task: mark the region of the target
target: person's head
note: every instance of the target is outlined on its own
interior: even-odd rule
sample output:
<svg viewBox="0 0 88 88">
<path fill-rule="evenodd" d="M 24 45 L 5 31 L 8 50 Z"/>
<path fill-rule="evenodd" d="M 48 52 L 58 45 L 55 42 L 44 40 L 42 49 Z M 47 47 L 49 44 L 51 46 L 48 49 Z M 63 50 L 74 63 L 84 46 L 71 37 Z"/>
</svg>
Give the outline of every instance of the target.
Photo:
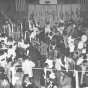
<svg viewBox="0 0 88 88">
<path fill-rule="evenodd" d="M 50 22 L 48 20 L 46 23 L 46 27 L 50 27 Z"/>
<path fill-rule="evenodd" d="M 23 59 L 22 58 L 18 58 L 18 62 L 22 62 Z"/>
<path fill-rule="evenodd" d="M 30 56 L 25 56 L 24 55 L 23 60 L 30 60 Z"/>
<path fill-rule="evenodd" d="M 9 48 L 12 48 L 12 45 L 10 45 Z"/>
<path fill-rule="evenodd" d="M 5 53 L 7 53 L 7 51 L 9 50 L 5 49 Z"/>
<path fill-rule="evenodd" d="M 87 40 L 87 35 L 86 34 L 81 36 L 81 40 L 82 42 L 86 42 Z"/>
<path fill-rule="evenodd" d="M 53 34 L 53 32 L 50 32 L 49 35 L 52 36 Z"/>
</svg>

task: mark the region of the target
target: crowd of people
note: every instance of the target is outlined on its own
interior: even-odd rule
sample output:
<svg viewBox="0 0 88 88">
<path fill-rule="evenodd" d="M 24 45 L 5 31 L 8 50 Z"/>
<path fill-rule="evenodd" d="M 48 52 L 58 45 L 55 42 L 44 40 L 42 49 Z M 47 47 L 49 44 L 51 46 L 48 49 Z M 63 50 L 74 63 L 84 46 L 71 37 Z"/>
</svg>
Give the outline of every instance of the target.
<svg viewBox="0 0 88 88">
<path fill-rule="evenodd" d="M 2 30 L 0 32 L 0 84 L 1 88 L 48 88 L 83 88 L 83 86 L 87 86 L 87 81 L 84 81 L 88 78 L 87 77 L 86 75 L 84 80 L 84 75 L 88 74 L 87 73 L 88 53 L 88 40 L 87 27 L 84 26 L 78 22 L 72 21 L 74 20 L 65 21 L 61 19 L 60 20 L 60 21 L 55 23 L 54 25 L 50 25 L 50 22 L 46 22 L 45 26 L 43 27 L 41 27 L 39 22 L 37 23 L 33 20 L 35 19 L 31 19 L 27 22 L 23 22 L 19 28 L 15 27 L 14 28 L 8 23 L 1 27 Z M 11 36 L 9 36 L 9 32 L 10 34 L 12 29 L 19 29 L 20 33 L 20 38 L 17 40 L 16 40 Z M 10 29 L 10 33 L 9 31 Z"/>
</svg>

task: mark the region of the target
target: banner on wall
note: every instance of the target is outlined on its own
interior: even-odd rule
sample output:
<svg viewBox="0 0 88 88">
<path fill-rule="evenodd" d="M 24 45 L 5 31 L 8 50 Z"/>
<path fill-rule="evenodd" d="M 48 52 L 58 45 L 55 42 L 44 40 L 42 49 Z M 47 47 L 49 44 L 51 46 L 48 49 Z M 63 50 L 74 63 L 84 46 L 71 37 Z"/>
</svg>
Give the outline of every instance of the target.
<svg viewBox="0 0 88 88">
<path fill-rule="evenodd" d="M 57 0 L 40 0 L 39 3 L 42 4 L 57 4 Z"/>
<path fill-rule="evenodd" d="M 16 11 L 25 11 L 25 7 L 26 3 L 25 0 L 15 0 L 16 7 Z"/>
<path fill-rule="evenodd" d="M 55 23 L 56 22 L 60 19 L 58 18 L 61 18 L 61 12 L 64 19 L 67 19 L 71 17 L 75 19 L 79 17 L 77 16 L 80 15 L 80 5 L 78 4 L 71 4 L 73 5 L 69 4 L 66 4 L 62 6 L 60 5 L 29 5 L 28 12 L 28 16 L 30 19 L 30 15 L 33 14 L 34 14 L 35 21 L 39 21 L 40 23 L 44 24 L 46 20 L 51 22 L 51 24 Z"/>
</svg>

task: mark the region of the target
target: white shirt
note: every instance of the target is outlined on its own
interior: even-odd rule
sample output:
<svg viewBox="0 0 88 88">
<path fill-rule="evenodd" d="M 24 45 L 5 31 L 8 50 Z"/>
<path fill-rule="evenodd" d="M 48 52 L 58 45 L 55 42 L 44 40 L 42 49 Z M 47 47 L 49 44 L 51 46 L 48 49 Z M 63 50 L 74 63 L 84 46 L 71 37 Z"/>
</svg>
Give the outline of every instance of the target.
<svg viewBox="0 0 88 88">
<path fill-rule="evenodd" d="M 74 45 L 74 38 L 73 40 L 71 36 L 69 36 L 68 39 L 68 44 L 69 44 L 73 43 Z"/>
<path fill-rule="evenodd" d="M 30 30 L 32 30 L 31 22 L 29 21 L 28 20 Z"/>
<path fill-rule="evenodd" d="M 64 28 L 64 27 L 60 27 L 57 29 L 62 35 Z"/>
<path fill-rule="evenodd" d="M 25 60 L 22 64 L 22 68 L 24 72 L 24 74 L 28 74 L 30 76 L 28 77 L 33 77 L 33 75 L 32 68 L 35 67 L 35 63 L 29 60 Z"/>
<path fill-rule="evenodd" d="M 19 41 L 18 46 L 24 48 L 25 49 L 29 47 L 29 44 L 24 44 L 23 40 L 22 42 L 20 42 Z"/>
<path fill-rule="evenodd" d="M 13 41 L 9 41 L 8 40 L 7 45 L 13 45 L 14 44 Z"/>
<path fill-rule="evenodd" d="M 10 48 L 12 49 L 8 49 L 8 59 L 12 54 L 14 59 L 16 55 L 14 48 Z"/>
<path fill-rule="evenodd" d="M 70 52 L 74 52 L 75 46 L 72 44 L 70 44 L 69 49 L 70 47 Z"/>
<path fill-rule="evenodd" d="M 69 36 L 68 39 L 68 45 L 70 49 L 70 52 L 74 52 L 75 47 L 74 42 L 74 38 L 73 40 L 71 36 Z"/>
<path fill-rule="evenodd" d="M 3 39 L 5 44 L 7 44 L 7 37 L 6 37 Z"/>
<path fill-rule="evenodd" d="M 48 59 L 44 62 L 47 63 L 49 68 L 52 68 L 53 66 L 53 60 Z"/>
<path fill-rule="evenodd" d="M 45 33 L 50 33 L 51 31 L 52 30 L 48 27 L 45 28 Z"/>
<path fill-rule="evenodd" d="M 80 58 L 79 56 L 79 59 L 77 61 L 77 65 L 83 64 L 82 63 L 84 60 L 82 55 Z"/>
<path fill-rule="evenodd" d="M 55 67 L 57 70 L 61 70 L 61 60 L 60 59 L 56 59 L 55 62 Z"/>
<path fill-rule="evenodd" d="M 36 37 L 36 31 L 35 31 L 31 33 L 30 37 L 30 41 Z"/>
<path fill-rule="evenodd" d="M 83 43 L 81 40 L 78 44 L 78 49 L 82 49 L 84 44 Z"/>
<path fill-rule="evenodd" d="M 56 77 L 54 72 L 50 72 L 52 73 L 48 76 L 52 79 L 55 79 Z"/>
<path fill-rule="evenodd" d="M 81 41 L 86 42 L 87 40 L 87 36 L 86 35 L 82 35 L 81 37 Z"/>
<path fill-rule="evenodd" d="M 0 57 L 0 63 L 2 67 L 6 67 L 7 63 L 6 59 L 7 55 L 7 53 L 5 53 L 1 56 Z"/>
<path fill-rule="evenodd" d="M 82 53 L 85 54 L 86 52 L 86 48 L 84 48 L 83 50 L 82 48 Z"/>
<path fill-rule="evenodd" d="M 5 68 L 7 65 L 7 64 L 6 60 L 2 60 L 4 61 L 0 62 L 1 66 Z"/>
<path fill-rule="evenodd" d="M 17 80 L 20 78 L 16 76 L 16 71 L 15 66 L 14 66 L 10 68 L 10 70 L 12 73 L 12 85 L 15 85 L 17 81 Z"/>
</svg>

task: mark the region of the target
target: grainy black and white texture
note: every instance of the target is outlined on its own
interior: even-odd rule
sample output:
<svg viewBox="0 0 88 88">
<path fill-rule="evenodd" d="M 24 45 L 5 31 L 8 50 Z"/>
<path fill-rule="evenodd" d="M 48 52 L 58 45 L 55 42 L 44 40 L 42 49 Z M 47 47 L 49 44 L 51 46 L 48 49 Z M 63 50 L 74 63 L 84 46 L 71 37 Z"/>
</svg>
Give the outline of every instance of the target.
<svg viewBox="0 0 88 88">
<path fill-rule="evenodd" d="M 0 0 L 0 88 L 87 88 L 88 86 L 88 0 Z"/>
</svg>

